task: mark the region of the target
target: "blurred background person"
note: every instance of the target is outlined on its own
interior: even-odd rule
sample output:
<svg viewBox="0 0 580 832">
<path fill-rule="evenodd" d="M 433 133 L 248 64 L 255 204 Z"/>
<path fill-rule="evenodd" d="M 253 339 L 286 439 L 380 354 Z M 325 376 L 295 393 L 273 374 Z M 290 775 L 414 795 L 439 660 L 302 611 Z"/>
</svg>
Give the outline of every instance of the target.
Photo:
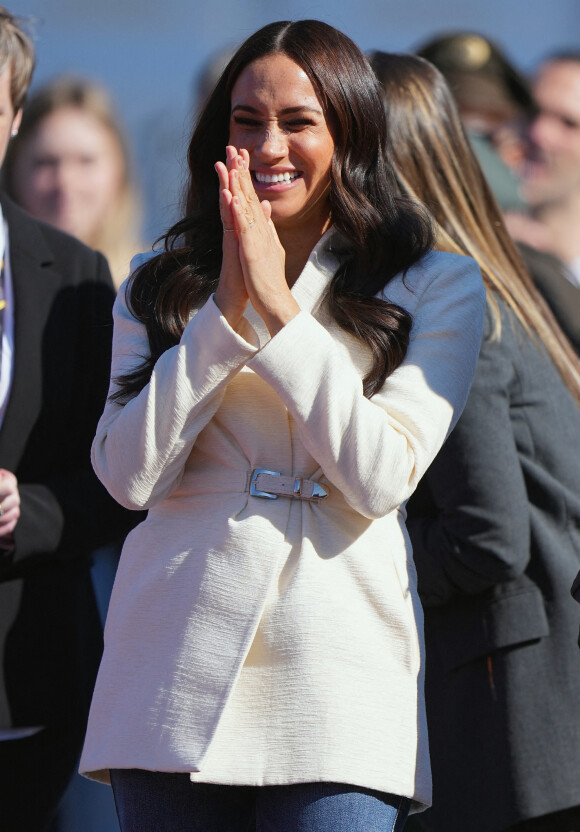
<svg viewBox="0 0 580 832">
<path fill-rule="evenodd" d="M 140 215 L 137 190 L 134 184 L 128 145 L 111 97 L 100 84 L 74 77 L 61 77 L 41 88 L 29 100 L 25 106 L 19 132 L 11 144 L 3 169 L 4 184 L 12 197 L 33 216 L 70 234 L 104 254 L 108 260 L 116 288 L 128 274 L 130 259 L 144 248 L 138 234 Z M 50 832 L 75 832 L 81 827 L 84 832 L 118 830 L 111 792 L 75 774 L 60 805 Z M 91 574 L 100 617 L 104 623 L 121 547 L 121 541 L 93 551 Z"/>
<path fill-rule="evenodd" d="M 140 211 L 127 142 L 108 91 L 96 83 L 72 77 L 61 77 L 41 88 L 27 103 L 18 136 L 11 145 L 4 167 L 4 187 L 13 199 L 35 217 L 75 236 L 86 244 L 106 255 L 117 288 L 128 274 L 131 257 L 144 248 L 139 234 Z"/>
<path fill-rule="evenodd" d="M 475 32 L 460 32 L 435 37 L 418 48 L 417 52 L 436 66 L 444 76 L 453 94 L 473 148 L 490 187 L 504 215 L 508 229 L 519 245 L 519 252 L 530 274 L 577 353 L 580 353 L 580 293 L 563 253 L 550 244 L 548 232 L 532 215 L 534 209 L 531 189 L 527 184 L 532 159 L 539 156 L 533 140 L 540 131 L 539 124 L 544 118 L 538 108 L 528 81 L 509 60 L 495 43 Z M 580 184 L 580 126 L 578 130 L 577 171 L 568 184 L 572 190 L 575 181 Z M 577 115 L 580 125 L 580 63 L 577 63 L 578 95 Z M 580 215 L 577 226 L 577 239 L 580 245 Z"/>
<path fill-rule="evenodd" d="M 525 203 L 519 193 L 519 180 L 522 166 L 527 156 L 528 126 L 535 112 L 535 104 L 528 82 L 507 59 L 497 45 L 481 35 L 473 32 L 459 32 L 436 37 L 419 47 L 416 52 L 432 63 L 441 71 L 453 93 L 461 116 L 477 155 L 484 157 L 486 175 L 503 210 L 526 210 Z M 502 167 L 496 164 L 497 156 L 503 163 Z"/>
<path fill-rule="evenodd" d="M 534 222 L 514 228 L 514 232 L 529 243 L 557 255 L 568 267 L 575 285 L 580 287 L 580 50 L 554 54 L 541 64 L 534 80 L 533 88 L 538 110 L 529 130 L 535 148 L 523 170 L 523 194 L 531 209 Z"/>
<path fill-rule="evenodd" d="M 428 207 L 435 218 L 438 248 L 475 257 L 483 273 L 488 298 L 487 324 L 475 377 L 465 411 L 408 505 L 409 524 L 425 617 L 427 659 L 426 694 L 434 785 L 433 808 L 408 826 L 441 832 L 498 832 L 502 829 L 567 832 L 580 829 L 580 664 L 577 653 L 578 612 L 569 590 L 580 565 L 580 470 L 575 453 L 580 441 L 580 362 L 524 269 L 465 134 L 453 98 L 441 74 L 421 57 L 375 53 L 371 62 L 383 86 L 391 161 L 397 170 L 399 191 Z"/>
<path fill-rule="evenodd" d="M 89 448 L 106 395 L 110 362 L 114 289 L 105 258 L 59 230 L 39 222 L 0 193 L 0 773 L 0 826 L 4 832 L 44 832 L 75 769 L 85 730 L 87 711 L 102 648 L 102 631 L 90 576 L 90 550 L 116 537 L 129 528 L 134 515 L 119 508 L 100 485 L 90 465 Z M 19 127 L 24 103 L 34 65 L 34 47 L 18 19 L 0 7 L 0 164 Z"/>
</svg>

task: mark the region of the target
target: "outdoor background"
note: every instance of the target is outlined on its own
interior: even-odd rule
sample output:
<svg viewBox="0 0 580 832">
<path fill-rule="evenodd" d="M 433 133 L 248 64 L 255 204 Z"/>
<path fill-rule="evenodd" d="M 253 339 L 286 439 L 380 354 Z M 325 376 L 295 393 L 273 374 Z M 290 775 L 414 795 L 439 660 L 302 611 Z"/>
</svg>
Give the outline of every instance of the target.
<svg viewBox="0 0 580 832">
<path fill-rule="evenodd" d="M 529 73 L 546 52 L 566 46 L 580 47 L 580 0 L 381 0 L 212 0 L 11 0 L 4 0 L 12 12 L 30 18 L 29 28 L 35 39 L 38 61 L 33 88 L 59 74 L 71 72 L 101 81 L 112 91 L 133 146 L 136 171 L 144 201 L 144 239 L 151 243 L 177 216 L 183 178 L 183 161 L 197 96 L 196 87 L 200 71 L 211 57 L 234 46 L 263 24 L 278 19 L 318 18 L 331 23 L 352 37 L 363 50 L 410 51 L 435 34 L 462 29 L 475 30 L 493 39 L 522 70 Z"/>
</svg>

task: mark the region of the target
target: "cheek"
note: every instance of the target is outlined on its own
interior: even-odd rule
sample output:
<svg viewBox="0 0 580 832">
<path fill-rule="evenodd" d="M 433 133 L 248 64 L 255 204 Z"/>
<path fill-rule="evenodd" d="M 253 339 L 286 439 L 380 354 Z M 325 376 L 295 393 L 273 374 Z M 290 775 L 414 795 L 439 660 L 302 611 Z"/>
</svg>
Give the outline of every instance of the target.
<svg viewBox="0 0 580 832">
<path fill-rule="evenodd" d="M 334 142 L 329 138 L 320 139 L 306 139 L 298 141 L 294 147 L 296 155 L 301 158 L 306 167 L 310 169 L 312 177 L 318 180 L 329 180 L 334 150 Z"/>
</svg>

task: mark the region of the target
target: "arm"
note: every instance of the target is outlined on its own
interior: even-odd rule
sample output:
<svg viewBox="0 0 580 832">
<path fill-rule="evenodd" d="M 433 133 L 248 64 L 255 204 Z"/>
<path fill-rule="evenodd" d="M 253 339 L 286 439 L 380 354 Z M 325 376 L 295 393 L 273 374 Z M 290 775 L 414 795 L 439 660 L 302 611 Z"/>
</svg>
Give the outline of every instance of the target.
<svg viewBox="0 0 580 832">
<path fill-rule="evenodd" d="M 297 424 L 302 439 L 310 454 L 317 460 L 329 482 L 339 489 L 353 508 L 368 518 L 379 517 L 394 509 L 407 499 L 440 447 L 464 405 L 478 355 L 485 299 L 479 270 L 470 258 L 452 258 L 443 273 L 430 272 L 417 304 L 410 346 L 404 362 L 387 380 L 382 390 L 370 400 L 363 397 L 361 376 L 344 356 L 341 347 L 328 331 L 309 314 L 302 312 L 284 326 L 247 365 L 271 384 L 284 401 Z"/>
<path fill-rule="evenodd" d="M 118 502 L 129 508 L 147 508 L 170 494 L 180 481 L 185 463 L 198 435 L 217 411 L 228 383 L 257 350 L 236 333 L 249 298 L 239 255 L 238 233 L 234 217 L 230 179 L 236 182 L 236 194 L 241 195 L 238 176 L 242 174 L 248 194 L 263 226 L 268 228 L 266 250 L 271 249 L 273 240 L 269 204 L 260 206 L 250 181 L 248 153 L 228 146 L 226 150 L 226 163 L 216 163 L 220 193 L 220 212 L 224 230 L 222 242 L 223 257 L 219 283 L 215 294 L 193 318 L 183 332 L 179 345 L 166 351 L 156 363 L 150 381 L 137 397 L 124 406 L 108 401 L 93 444 L 92 461 L 98 476 Z M 145 328 L 135 319 L 127 307 L 123 285 L 114 308 L 114 335 L 110 393 L 116 389 L 115 379 L 131 371 L 149 350 Z"/>
<path fill-rule="evenodd" d="M 98 426 L 92 449 L 92 461 L 97 475 L 112 495 L 120 504 L 133 509 L 148 508 L 171 493 L 180 481 L 185 463 L 199 433 L 208 423 L 218 408 L 229 381 L 257 350 L 231 329 L 211 297 L 185 328 L 179 344 L 165 352 L 156 363 L 150 381 L 137 396 L 124 405 L 108 400 Z M 134 368 L 148 351 L 148 340 L 144 326 L 133 317 L 126 304 L 124 286 L 120 290 L 114 309 L 114 330 L 110 393 L 116 390 L 116 379 Z"/>
<path fill-rule="evenodd" d="M 529 558 L 530 536 L 529 508 L 525 484 L 510 420 L 510 386 L 515 372 L 509 359 L 502 351 L 501 342 L 484 340 L 470 396 L 461 419 L 427 473 L 421 488 L 427 491 L 432 505 L 427 511 L 420 510 L 414 498 L 410 501 L 408 522 L 418 574 L 421 598 L 426 606 L 441 605 L 455 596 L 479 593 L 500 582 L 511 580 L 524 572 Z M 511 325 L 504 319 L 503 327 Z"/>
</svg>

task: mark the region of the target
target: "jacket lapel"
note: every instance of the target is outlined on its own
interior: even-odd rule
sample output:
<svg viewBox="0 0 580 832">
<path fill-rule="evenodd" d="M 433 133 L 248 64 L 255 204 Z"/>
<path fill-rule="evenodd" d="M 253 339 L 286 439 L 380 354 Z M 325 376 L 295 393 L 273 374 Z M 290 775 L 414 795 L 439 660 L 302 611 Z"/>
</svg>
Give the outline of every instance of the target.
<svg viewBox="0 0 580 832">
<path fill-rule="evenodd" d="M 44 342 L 45 329 L 52 303 L 61 283 L 61 277 L 52 267 L 54 257 L 38 224 L 24 212 L 2 196 L 2 209 L 8 225 L 8 239 L 10 263 L 14 295 L 14 361 L 12 385 L 3 423 L 0 432 L 0 466 L 14 471 L 17 467 L 29 435 L 41 409 L 43 393 L 43 353 L 48 347 Z"/>
</svg>

